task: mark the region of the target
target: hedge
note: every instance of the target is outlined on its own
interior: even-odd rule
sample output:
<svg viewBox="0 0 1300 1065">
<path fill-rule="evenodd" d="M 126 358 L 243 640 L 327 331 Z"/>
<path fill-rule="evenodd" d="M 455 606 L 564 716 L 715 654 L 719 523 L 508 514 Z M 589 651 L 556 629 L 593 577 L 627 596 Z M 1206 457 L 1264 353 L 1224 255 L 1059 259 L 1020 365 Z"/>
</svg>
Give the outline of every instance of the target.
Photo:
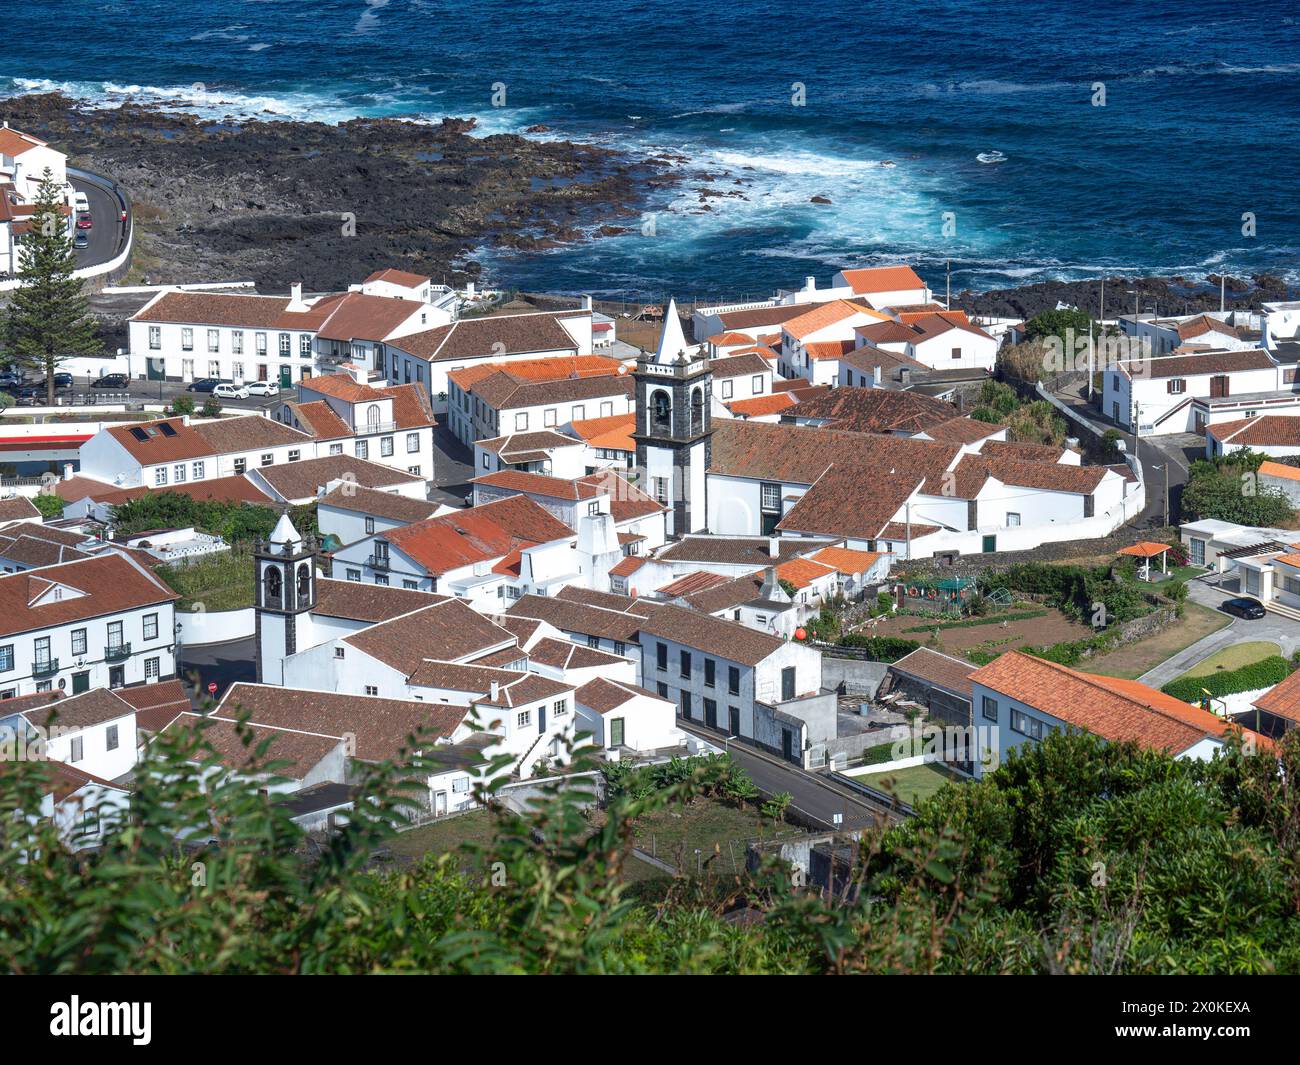
<svg viewBox="0 0 1300 1065">
<path fill-rule="evenodd" d="M 1178 678 L 1161 687 L 1161 691 L 1184 701 L 1191 702 L 1199 701 L 1207 690 L 1213 696 L 1220 697 L 1242 692 L 1271 687 L 1279 683 L 1289 675 L 1291 668 L 1287 660 L 1277 654 L 1233 670 L 1226 670 L 1203 676 Z"/>
<path fill-rule="evenodd" d="M 860 634 L 848 634 L 839 639 L 839 646 L 856 648 L 866 650 L 868 659 L 885 662 L 894 662 L 923 645 L 918 641 L 889 636 L 868 636 Z"/>
</svg>

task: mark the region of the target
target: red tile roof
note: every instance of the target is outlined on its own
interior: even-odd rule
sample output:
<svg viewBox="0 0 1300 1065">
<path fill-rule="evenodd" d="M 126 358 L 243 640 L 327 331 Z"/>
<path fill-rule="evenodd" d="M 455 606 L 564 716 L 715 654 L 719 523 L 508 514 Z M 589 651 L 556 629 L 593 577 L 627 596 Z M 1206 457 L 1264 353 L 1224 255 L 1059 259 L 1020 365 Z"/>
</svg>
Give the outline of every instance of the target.
<svg viewBox="0 0 1300 1065">
<path fill-rule="evenodd" d="M 554 541 L 572 539 L 573 532 L 536 502 L 524 495 L 512 495 L 502 499 L 454 513 L 417 522 L 389 532 L 384 537 L 393 545 L 436 576 L 475 563 L 498 560 L 518 549 Z"/>
<path fill-rule="evenodd" d="M 840 271 L 844 278 L 856 294 L 867 294 L 925 288 L 924 283 L 912 268 L 907 266 L 881 267 L 852 269 Z"/>
</svg>

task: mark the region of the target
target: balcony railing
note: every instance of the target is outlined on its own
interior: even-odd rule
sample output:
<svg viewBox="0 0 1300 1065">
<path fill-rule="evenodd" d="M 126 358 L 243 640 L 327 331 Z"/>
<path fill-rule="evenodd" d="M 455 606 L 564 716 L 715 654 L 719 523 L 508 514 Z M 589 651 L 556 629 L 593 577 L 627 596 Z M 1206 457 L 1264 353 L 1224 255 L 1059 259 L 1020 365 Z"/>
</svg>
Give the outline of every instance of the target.
<svg viewBox="0 0 1300 1065">
<path fill-rule="evenodd" d="M 105 660 L 111 662 L 123 661 L 131 656 L 131 644 L 127 642 L 110 645 L 105 648 L 104 655 Z"/>
<path fill-rule="evenodd" d="M 369 421 L 356 423 L 355 432 L 359 435 L 368 435 L 394 432 L 397 428 L 397 422 L 390 420 L 388 421 L 369 422 Z"/>
<path fill-rule="evenodd" d="M 35 677 L 43 677 L 53 675 L 59 671 L 59 660 L 56 658 L 44 658 L 35 660 L 32 667 L 32 675 Z"/>
<path fill-rule="evenodd" d="M 386 570 L 390 568 L 390 557 L 387 555 L 370 555 L 366 561 L 367 566 L 373 569 L 379 569 Z"/>
</svg>

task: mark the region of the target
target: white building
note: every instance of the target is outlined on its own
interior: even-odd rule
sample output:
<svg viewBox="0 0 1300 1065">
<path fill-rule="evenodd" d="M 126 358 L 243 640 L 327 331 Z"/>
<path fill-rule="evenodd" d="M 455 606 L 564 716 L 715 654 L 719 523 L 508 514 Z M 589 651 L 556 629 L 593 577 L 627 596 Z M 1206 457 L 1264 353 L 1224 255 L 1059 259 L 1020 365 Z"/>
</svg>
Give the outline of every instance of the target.
<svg viewBox="0 0 1300 1065">
<path fill-rule="evenodd" d="M 1227 397 L 1245 393 L 1275 392 L 1282 387 L 1281 370 L 1263 349 L 1251 348 L 1242 350 L 1198 352 L 1160 356 L 1121 363 L 1103 373 L 1103 412 L 1113 420 L 1131 431 L 1136 427 L 1141 436 L 1202 431 L 1203 425 L 1196 424 L 1194 403 L 1197 399 Z"/>
</svg>

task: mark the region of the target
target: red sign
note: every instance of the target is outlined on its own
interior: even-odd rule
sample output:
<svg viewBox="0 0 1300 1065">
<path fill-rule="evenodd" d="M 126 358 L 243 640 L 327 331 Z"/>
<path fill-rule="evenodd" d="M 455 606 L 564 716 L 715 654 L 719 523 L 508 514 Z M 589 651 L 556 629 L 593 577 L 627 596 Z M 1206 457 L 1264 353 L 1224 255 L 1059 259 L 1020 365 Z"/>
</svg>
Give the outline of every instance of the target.
<svg viewBox="0 0 1300 1065">
<path fill-rule="evenodd" d="M 215 695 L 218 689 L 218 685 L 214 682 L 210 682 L 207 686 L 207 690 L 210 695 Z"/>
</svg>

